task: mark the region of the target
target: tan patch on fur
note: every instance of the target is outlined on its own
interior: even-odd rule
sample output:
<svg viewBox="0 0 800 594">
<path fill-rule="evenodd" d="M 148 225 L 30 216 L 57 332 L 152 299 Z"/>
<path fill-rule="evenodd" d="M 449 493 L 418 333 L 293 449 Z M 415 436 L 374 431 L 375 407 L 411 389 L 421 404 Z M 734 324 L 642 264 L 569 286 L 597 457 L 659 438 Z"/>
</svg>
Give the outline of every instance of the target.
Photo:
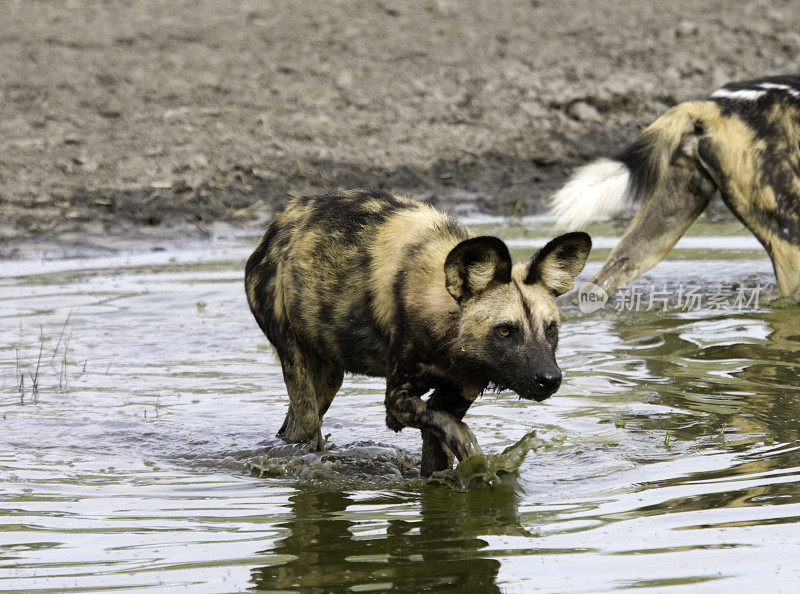
<svg viewBox="0 0 800 594">
<path fill-rule="evenodd" d="M 451 295 L 447 292 L 444 265 L 447 255 L 459 241 L 451 237 L 440 237 L 430 242 L 419 256 L 418 265 L 409 270 L 407 290 L 414 293 L 414 300 L 407 299 L 407 308 L 421 319 L 428 319 L 430 328 L 434 336 L 441 339 L 452 326 L 458 316 L 458 305 Z"/>
<path fill-rule="evenodd" d="M 248 300 L 249 303 L 256 304 L 260 303 L 259 296 L 256 292 L 256 287 L 258 283 L 258 277 L 254 276 L 255 277 L 248 278 L 247 281 L 246 291 Z"/>
<path fill-rule="evenodd" d="M 574 288 L 574 275 L 563 267 L 554 254 L 544 259 L 539 265 L 540 275 L 543 283 L 549 288 L 555 291 L 559 294 L 563 294 Z"/>
<path fill-rule="evenodd" d="M 560 317 L 555 298 L 550 290 L 539 283 L 531 285 L 524 284 L 524 279 L 527 274 L 527 266 L 523 264 L 517 264 L 512 269 L 512 280 L 516 281 L 531 312 L 531 316 L 533 320 L 543 322 L 555 321 L 560 326 Z"/>
<path fill-rule="evenodd" d="M 758 183 L 762 166 L 761 156 L 767 148 L 766 140 L 761 138 L 748 124 L 735 115 L 726 116 L 722 114 L 718 105 L 712 102 L 707 102 L 711 105 L 698 114 L 698 118 L 705 124 L 706 130 L 705 136 L 710 140 L 721 169 L 727 177 L 727 185 L 723 184 L 723 180 L 715 180 L 719 186 L 724 188 L 742 213 L 750 212 L 755 208 L 762 210 L 773 210 L 778 207 L 772 188 L 763 186 Z M 708 172 L 713 175 L 713 170 Z"/>
<path fill-rule="evenodd" d="M 697 101 L 693 102 L 685 102 L 673 107 L 642 131 L 642 135 L 651 147 L 651 154 L 657 156 L 658 169 L 662 174 L 667 171 L 674 155 L 681 145 L 686 136 L 693 133 L 696 120 L 702 122 L 707 126 L 711 125 L 721 117 L 718 105 L 711 101 Z"/>
<path fill-rule="evenodd" d="M 482 289 L 487 286 L 492 282 L 496 268 L 494 260 L 485 262 L 473 264 L 469 269 L 469 273 L 468 282 L 470 291 L 474 292 Z"/>
<path fill-rule="evenodd" d="M 461 347 L 468 351 L 481 348 L 494 326 L 499 323 L 523 323 L 525 332 L 529 332 L 526 315 L 519 294 L 511 283 L 497 286 L 482 293 L 466 302 L 461 309 L 461 333 L 457 340 Z"/>
<path fill-rule="evenodd" d="M 429 238 L 433 230 L 448 221 L 445 215 L 426 205 L 418 205 L 416 209 L 399 211 L 381 225 L 371 248 L 372 263 L 371 282 L 374 292 L 374 315 L 379 326 L 387 333 L 391 331 L 396 313 L 395 308 L 394 283 L 398 272 L 402 266 L 408 269 L 407 285 L 422 293 L 421 300 L 432 308 L 433 318 L 446 313 L 453 299 L 446 291 L 444 277 L 444 262 L 450 250 L 458 243 L 457 239 L 447 236 L 430 241 L 425 247 L 424 254 L 418 254 L 418 266 L 408 266 L 408 262 L 404 260 L 404 251 L 410 246 Z"/>
<path fill-rule="evenodd" d="M 642 131 L 642 136 L 651 148 L 651 155 L 658 155 L 658 169 L 663 172 L 668 168 L 673 155 L 680 145 L 682 137 L 693 130 L 692 117 L 687 103 L 682 103 L 670 109 Z"/>
<path fill-rule="evenodd" d="M 780 296 L 790 296 L 800 290 L 800 249 L 780 238 L 772 232 L 761 230 L 760 234 L 768 245 L 768 250 L 773 263 Z"/>
<path fill-rule="evenodd" d="M 313 212 L 313 206 L 300 204 L 298 200 L 293 200 L 282 213 L 281 213 L 274 219 L 279 225 L 284 226 L 291 224 L 295 224 L 300 221 L 307 219 L 309 215 Z"/>
<path fill-rule="evenodd" d="M 275 290 L 274 315 L 280 317 L 289 318 L 285 305 L 298 299 L 302 300 L 304 296 L 296 293 L 301 289 L 291 284 L 291 278 L 287 271 L 287 265 L 298 271 L 302 278 L 314 278 L 313 269 L 316 264 L 316 243 L 319 236 L 319 230 L 311 228 L 302 233 L 294 233 L 286 249 L 292 256 L 288 262 L 283 258 L 279 260 L 275 277 Z M 299 221 L 303 218 L 297 217 L 294 221 Z"/>
<path fill-rule="evenodd" d="M 781 166 L 791 171 L 793 178 L 791 182 L 792 192 L 795 196 L 800 197 L 800 109 L 793 104 L 780 103 L 773 106 L 766 116 L 769 122 L 782 130 L 783 135 L 777 139 L 770 139 L 775 143 L 773 153 L 779 155 L 784 161 Z"/>
<path fill-rule="evenodd" d="M 373 213 L 377 213 L 382 211 L 386 207 L 385 203 L 381 201 L 376 199 L 372 199 L 363 203 L 361 206 L 362 210 Z"/>
</svg>

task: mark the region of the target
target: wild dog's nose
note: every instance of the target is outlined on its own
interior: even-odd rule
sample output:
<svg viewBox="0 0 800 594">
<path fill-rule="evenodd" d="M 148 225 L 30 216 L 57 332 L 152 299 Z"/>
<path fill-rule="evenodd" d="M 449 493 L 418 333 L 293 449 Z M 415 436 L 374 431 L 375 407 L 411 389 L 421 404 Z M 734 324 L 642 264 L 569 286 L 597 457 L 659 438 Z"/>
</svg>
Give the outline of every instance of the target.
<svg viewBox="0 0 800 594">
<path fill-rule="evenodd" d="M 549 392 L 554 392 L 560 385 L 562 378 L 562 374 L 560 370 L 556 368 L 557 369 L 546 370 L 536 374 L 536 382 L 540 388 Z"/>
</svg>

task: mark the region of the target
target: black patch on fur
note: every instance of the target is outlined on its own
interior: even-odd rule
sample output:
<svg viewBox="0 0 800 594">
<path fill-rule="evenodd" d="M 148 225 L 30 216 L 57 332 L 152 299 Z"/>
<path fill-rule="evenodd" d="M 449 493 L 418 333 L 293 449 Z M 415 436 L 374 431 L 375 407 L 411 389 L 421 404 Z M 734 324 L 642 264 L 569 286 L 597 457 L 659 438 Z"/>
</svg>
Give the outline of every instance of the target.
<svg viewBox="0 0 800 594">
<path fill-rule="evenodd" d="M 252 313 L 262 331 L 279 353 L 283 353 L 287 363 L 291 363 L 293 356 L 292 348 L 288 348 L 289 342 L 289 331 L 284 318 L 275 318 L 272 309 L 275 297 L 274 286 L 277 265 L 271 257 L 264 258 L 270 246 L 266 241 L 262 241 L 258 249 L 251 255 L 246 265 L 245 286 L 253 285 L 255 297 L 255 302 L 248 301 Z"/>
<path fill-rule="evenodd" d="M 525 284 L 529 284 L 531 285 L 541 281 L 541 272 L 539 268 L 532 266 L 533 262 L 532 260 L 528 268 L 528 272 L 524 281 Z M 535 253 L 534 258 L 537 257 Z"/>
<path fill-rule="evenodd" d="M 332 325 L 334 318 L 334 307 L 332 303 L 326 301 L 321 303 L 317 315 L 320 326 L 325 327 Z"/>
<path fill-rule="evenodd" d="M 344 321 L 337 330 L 335 337 L 336 343 L 339 349 L 345 366 L 350 372 L 368 375 L 381 375 L 385 374 L 388 361 L 389 349 L 388 341 L 381 331 L 373 315 L 372 294 L 370 290 L 366 290 L 360 299 L 351 305 Z"/>
<path fill-rule="evenodd" d="M 792 132 L 787 131 L 786 126 L 800 126 L 800 122 L 794 122 L 781 118 L 768 118 L 767 114 L 781 108 L 774 103 L 785 101 L 791 96 L 785 92 L 768 90 L 766 95 L 757 101 L 730 101 L 714 98 L 721 108 L 723 115 L 738 118 L 754 131 L 757 138 L 765 143 L 766 148 L 758 157 L 760 162 L 753 164 L 758 176 L 752 180 L 753 187 L 772 188 L 778 208 L 772 209 L 758 208 L 754 202 L 742 206 L 730 189 L 729 172 L 723 171 L 711 143 L 703 140 L 699 143 L 698 152 L 702 161 L 712 172 L 724 201 L 737 217 L 761 239 L 760 234 L 754 223 L 795 245 L 800 245 L 800 197 L 795 188 L 795 180 L 800 179 L 800 147 L 796 146 Z M 800 77 L 775 77 L 744 83 L 734 83 L 723 88 L 738 89 L 753 89 L 758 83 L 769 82 L 791 85 L 800 92 Z"/>
<path fill-rule="evenodd" d="M 473 402 L 464 398 L 459 387 L 455 385 L 447 383 L 441 383 L 434 391 L 426 403 L 429 410 L 447 411 L 453 414 L 457 420 L 461 420 Z"/>
<path fill-rule="evenodd" d="M 576 257 L 579 252 L 579 248 L 577 244 L 571 243 L 567 243 L 569 244 L 564 244 L 559 247 L 557 252 L 556 257 L 561 260 L 570 260 Z"/>
<path fill-rule="evenodd" d="M 308 228 L 336 229 L 340 231 L 346 236 L 356 239 L 358 233 L 366 227 L 376 227 L 383 223 L 393 211 L 408 206 L 391 194 L 378 190 L 365 190 L 352 193 L 330 193 L 310 198 L 309 202 L 313 202 L 313 209 L 305 223 Z M 358 207 L 376 200 L 383 203 L 383 209 L 376 211 L 363 209 Z"/>
<path fill-rule="evenodd" d="M 635 202 L 641 201 L 654 189 L 660 178 L 658 161 L 653 158 L 653 147 L 647 136 L 641 136 L 613 158 L 624 164 L 630 172 L 630 178 L 628 190 L 628 195 L 632 197 Z"/>
<path fill-rule="evenodd" d="M 513 285 L 517 292 L 521 301 L 525 316 L 528 320 L 532 320 L 532 313 L 517 282 L 514 280 Z"/>
<path fill-rule="evenodd" d="M 404 269 L 400 269 L 396 275 L 393 284 L 393 290 L 395 310 L 394 323 L 394 332 L 396 337 L 409 337 L 408 328 L 405 318 L 405 298 L 406 272 Z M 397 347 L 401 348 L 405 345 L 394 344 L 390 350 L 391 358 L 397 361 L 403 361 L 403 353 L 397 351 Z"/>
</svg>

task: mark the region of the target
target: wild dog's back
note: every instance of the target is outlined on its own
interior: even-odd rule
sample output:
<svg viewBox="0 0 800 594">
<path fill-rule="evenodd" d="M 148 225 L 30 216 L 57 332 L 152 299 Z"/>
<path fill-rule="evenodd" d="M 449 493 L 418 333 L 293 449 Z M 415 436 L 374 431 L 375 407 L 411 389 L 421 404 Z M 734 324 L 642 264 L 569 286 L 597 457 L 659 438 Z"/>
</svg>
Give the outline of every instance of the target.
<svg viewBox="0 0 800 594">
<path fill-rule="evenodd" d="M 297 198 L 272 221 L 246 266 L 245 282 L 250 308 L 262 329 L 281 355 L 290 332 L 293 340 L 351 372 L 385 376 L 390 337 L 397 327 L 396 284 L 403 268 L 414 268 L 416 274 L 442 276 L 436 288 L 444 294 L 443 263 L 450 249 L 471 234 L 455 220 L 419 202 L 378 191 L 355 190 L 317 196 Z"/>
</svg>

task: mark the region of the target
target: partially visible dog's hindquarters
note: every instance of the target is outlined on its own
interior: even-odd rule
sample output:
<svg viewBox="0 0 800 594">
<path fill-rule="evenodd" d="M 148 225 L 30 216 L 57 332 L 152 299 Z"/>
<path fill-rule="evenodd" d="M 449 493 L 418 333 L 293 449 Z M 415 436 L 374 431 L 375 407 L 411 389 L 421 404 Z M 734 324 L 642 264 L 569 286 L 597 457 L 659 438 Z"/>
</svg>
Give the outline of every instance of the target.
<svg viewBox="0 0 800 594">
<path fill-rule="evenodd" d="M 578 229 L 594 218 L 615 214 L 633 204 L 640 204 L 639 210 L 604 265 L 591 281 L 611 294 L 660 261 L 699 215 L 718 189 L 726 204 L 763 244 L 772 259 L 781 295 L 792 294 L 800 288 L 800 148 L 800 77 L 777 77 L 742 83 L 731 83 L 713 94 L 708 100 L 682 103 L 672 108 L 645 129 L 634 143 L 614 159 L 601 159 L 579 169 L 553 198 L 552 212 L 560 226 Z"/>
</svg>

